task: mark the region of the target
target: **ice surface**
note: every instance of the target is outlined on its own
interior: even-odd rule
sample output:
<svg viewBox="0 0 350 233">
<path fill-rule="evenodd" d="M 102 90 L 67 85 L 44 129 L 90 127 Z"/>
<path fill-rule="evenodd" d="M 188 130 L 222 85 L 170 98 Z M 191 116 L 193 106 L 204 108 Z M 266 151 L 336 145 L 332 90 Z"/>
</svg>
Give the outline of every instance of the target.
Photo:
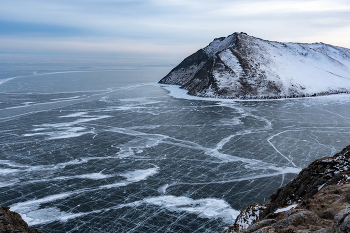
<svg viewBox="0 0 350 233">
<path fill-rule="evenodd" d="M 0 173 L 1 205 L 11 206 L 11 210 L 18 211 L 30 224 L 48 232 L 220 232 L 233 222 L 240 209 L 247 204 L 256 201 L 266 202 L 271 194 L 278 188 L 286 184 L 303 168 L 315 159 L 334 154 L 348 144 L 350 133 L 349 113 L 350 95 L 344 95 L 299 99 L 255 101 L 238 101 L 192 97 L 180 88 L 155 84 L 132 83 L 129 78 L 127 86 L 110 85 L 108 89 L 79 94 L 75 92 L 55 93 L 27 93 L 24 85 L 20 93 L 0 93 L 0 101 L 17 106 L 25 102 L 41 103 L 40 109 L 36 103 L 16 109 L 0 111 L 0 118 L 10 116 L 0 122 Z M 17 84 L 12 86 L 15 91 L 22 79 L 18 78 L 1 85 Z M 78 96 L 88 95 L 84 100 L 67 99 Z M 58 78 L 68 79 L 63 72 Z M 74 75 L 84 75 L 88 73 L 74 73 Z M 51 99 L 61 99 L 54 103 Z"/>
<path fill-rule="evenodd" d="M 11 210 L 15 211 L 25 216 L 28 221 L 28 225 L 35 225 L 60 220 L 61 217 L 69 215 L 67 213 L 63 212 L 56 208 L 51 208 L 39 209 L 40 205 L 46 203 L 64 199 L 71 196 L 76 195 L 83 193 L 97 191 L 103 189 L 108 189 L 121 187 L 126 186 L 132 183 L 138 182 L 144 180 L 158 172 L 158 168 L 151 168 L 151 169 L 131 171 L 120 175 L 126 178 L 126 182 L 120 182 L 107 185 L 102 185 L 96 188 L 92 189 L 88 189 L 86 188 L 65 193 L 57 194 L 45 197 L 40 199 L 36 199 L 24 202 L 18 203 L 12 206 L 11 205 Z M 108 178 L 109 177 L 99 174 L 88 174 L 84 175 L 81 175 L 68 178 L 73 179 L 77 178 L 82 179 L 92 179 L 96 180 Z M 65 179 L 61 177 L 52 180 L 60 180 Z M 82 215 L 74 215 L 78 217 Z M 46 182 L 44 179 L 42 182 Z M 68 217 L 72 219 L 72 216 Z"/>
</svg>

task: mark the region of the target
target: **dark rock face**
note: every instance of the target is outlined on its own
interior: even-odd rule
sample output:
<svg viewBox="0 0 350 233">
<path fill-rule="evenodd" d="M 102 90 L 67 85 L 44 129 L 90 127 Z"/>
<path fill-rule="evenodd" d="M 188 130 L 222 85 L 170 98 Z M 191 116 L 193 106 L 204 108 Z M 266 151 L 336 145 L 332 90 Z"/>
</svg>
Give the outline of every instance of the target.
<svg viewBox="0 0 350 233">
<path fill-rule="evenodd" d="M 164 84 L 180 85 L 184 89 L 188 90 L 188 94 L 205 97 L 224 98 L 236 98 L 245 99 L 298 97 L 322 95 L 350 92 L 350 53 L 349 49 L 318 43 L 312 44 L 290 43 L 283 43 L 264 40 L 250 36 L 245 33 L 234 33 L 227 37 L 217 38 L 207 46 L 188 57 L 158 82 Z M 318 79 L 322 75 L 322 80 Z M 325 84 L 320 86 L 320 82 Z"/>
<path fill-rule="evenodd" d="M 8 207 L 0 207 L 0 232 L 3 233 L 44 233 L 42 231 L 28 227 L 28 225 L 22 218 L 18 213 L 10 211 L 9 209 L 11 209 Z"/>
<path fill-rule="evenodd" d="M 262 218 L 257 220 L 245 229 L 239 229 L 230 226 L 226 233 L 232 233 L 236 232 L 243 233 L 269 233 L 274 232 L 278 233 L 285 232 L 292 232 L 294 233 L 301 232 L 338 233 L 350 233 L 350 203 L 349 198 L 350 188 L 350 184 L 331 185 L 321 190 L 312 197 L 306 200 L 306 204 L 302 202 L 289 210 L 278 212 L 273 212 Z"/>
<path fill-rule="evenodd" d="M 167 75 L 159 82 L 164 84 L 168 83 L 172 83 L 175 85 L 184 85 L 190 82 L 193 78 L 196 73 L 202 68 L 204 64 L 206 64 L 209 58 L 202 48 L 195 53 L 185 59 L 177 66 Z M 174 78 L 174 73 L 181 77 L 179 78 Z"/>
<path fill-rule="evenodd" d="M 350 209 L 349 207 L 345 209 L 344 209 L 338 213 L 335 217 L 335 223 L 334 228 L 335 228 L 337 232 L 346 233 L 350 232 Z"/>
<path fill-rule="evenodd" d="M 263 233 L 267 232 L 286 233 L 312 232 L 325 233 L 341 233 L 350 232 L 350 165 L 350 145 L 332 157 L 323 158 L 315 161 L 306 168 L 302 170 L 296 178 L 284 187 L 277 190 L 277 192 L 270 197 L 270 202 L 265 205 L 260 203 L 261 211 L 258 218 L 252 218 L 245 213 L 251 213 L 251 206 L 256 204 L 254 203 L 245 207 L 241 211 L 240 217 L 246 219 L 254 219 L 248 227 L 247 224 L 238 225 L 242 222 L 245 223 L 242 219 L 236 220 L 235 225 L 229 228 L 226 233 L 240 232 L 241 233 Z"/>
<path fill-rule="evenodd" d="M 279 214 L 276 219 L 276 223 L 275 223 L 271 225 L 275 230 L 276 231 L 280 230 L 281 231 L 288 231 L 292 232 L 296 230 L 297 229 L 310 230 L 319 230 L 323 228 L 327 228 L 328 226 L 332 224 L 332 222 L 320 218 L 318 215 L 311 211 L 300 209 L 291 209 L 293 210 L 286 211 Z"/>
<path fill-rule="evenodd" d="M 293 203 L 301 203 L 314 195 L 323 187 L 330 185 L 345 183 L 349 182 L 347 178 L 350 178 L 350 145 L 332 157 L 319 159 L 311 163 L 307 168 L 303 169 L 295 179 L 282 188 L 278 189 L 276 193 L 270 196 L 270 201 L 264 214 L 265 216 L 278 208 L 284 207 Z"/>
</svg>

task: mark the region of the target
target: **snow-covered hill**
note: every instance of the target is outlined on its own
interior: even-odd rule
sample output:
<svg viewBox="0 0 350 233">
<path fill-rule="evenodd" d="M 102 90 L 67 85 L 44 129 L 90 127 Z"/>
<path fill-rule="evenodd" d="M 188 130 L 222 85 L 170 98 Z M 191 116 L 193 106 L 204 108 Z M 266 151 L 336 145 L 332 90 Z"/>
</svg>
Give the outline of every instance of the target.
<svg viewBox="0 0 350 233">
<path fill-rule="evenodd" d="M 308 44 L 304 43 L 284 43 L 268 41 L 250 36 L 245 33 L 235 33 L 230 36 L 216 39 L 207 46 L 188 57 L 163 78 L 159 83 L 179 85 L 193 95 L 207 97 L 232 98 L 275 98 L 311 96 L 350 92 L 350 49 L 319 43 Z"/>
</svg>

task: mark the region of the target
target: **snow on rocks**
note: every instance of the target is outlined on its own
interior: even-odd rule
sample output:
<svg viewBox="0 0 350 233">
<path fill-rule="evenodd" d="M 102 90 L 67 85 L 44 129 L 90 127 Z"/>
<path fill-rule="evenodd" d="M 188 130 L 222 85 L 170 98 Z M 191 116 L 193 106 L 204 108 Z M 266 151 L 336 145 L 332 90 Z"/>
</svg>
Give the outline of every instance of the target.
<svg viewBox="0 0 350 233">
<path fill-rule="evenodd" d="M 290 210 L 293 208 L 294 208 L 298 205 L 297 204 L 293 204 L 293 205 L 288 206 L 284 208 L 277 209 L 274 213 L 279 213 Z"/>
<path fill-rule="evenodd" d="M 350 160 L 350 146 L 348 146 L 340 152 L 331 157 L 322 158 L 315 161 L 301 171 L 298 176 L 284 187 L 278 189 L 275 194 L 270 196 L 270 202 L 265 205 L 261 203 L 258 204 L 254 203 L 243 208 L 237 218 L 235 224 L 227 229 L 226 233 L 253 233 L 284 232 L 320 232 L 329 233 L 333 232 L 340 233 L 350 232 L 350 181 L 349 183 L 350 172 L 348 168 Z"/>
<path fill-rule="evenodd" d="M 256 203 L 253 203 L 244 207 L 241 211 L 239 215 L 238 215 L 234 224 L 233 227 L 236 231 L 242 230 L 247 228 L 257 220 L 258 220 L 260 215 L 266 208 L 266 206 L 262 203 L 258 202 L 254 202 Z"/>
<path fill-rule="evenodd" d="M 323 95 L 350 92 L 350 49 L 319 43 L 310 44 L 296 43 L 284 43 L 268 41 L 253 37 L 243 33 L 234 33 L 228 37 L 217 38 L 206 47 L 189 56 L 160 81 L 160 83 L 178 85 L 187 90 L 189 94 L 203 97 L 236 98 L 248 99 L 253 98 L 273 98 L 296 97 Z"/>
</svg>

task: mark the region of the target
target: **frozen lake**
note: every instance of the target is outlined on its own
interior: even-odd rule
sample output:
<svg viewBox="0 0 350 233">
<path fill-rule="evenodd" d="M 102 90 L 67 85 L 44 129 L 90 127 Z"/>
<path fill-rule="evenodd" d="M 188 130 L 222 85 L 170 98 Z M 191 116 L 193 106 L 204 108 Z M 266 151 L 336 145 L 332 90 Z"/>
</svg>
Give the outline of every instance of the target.
<svg viewBox="0 0 350 233">
<path fill-rule="evenodd" d="M 9 71 L 0 78 L 0 204 L 20 213 L 29 224 L 47 232 L 221 232 L 232 223 L 242 207 L 254 201 L 267 202 L 269 196 L 296 176 L 299 171 L 317 158 L 332 155 L 350 143 L 350 94 L 315 98 L 255 101 L 212 100 L 190 97 L 176 87 L 162 86 L 156 83 L 167 70 L 160 69 L 73 71 L 56 70 L 36 72 L 32 70 L 19 73 Z"/>
</svg>

